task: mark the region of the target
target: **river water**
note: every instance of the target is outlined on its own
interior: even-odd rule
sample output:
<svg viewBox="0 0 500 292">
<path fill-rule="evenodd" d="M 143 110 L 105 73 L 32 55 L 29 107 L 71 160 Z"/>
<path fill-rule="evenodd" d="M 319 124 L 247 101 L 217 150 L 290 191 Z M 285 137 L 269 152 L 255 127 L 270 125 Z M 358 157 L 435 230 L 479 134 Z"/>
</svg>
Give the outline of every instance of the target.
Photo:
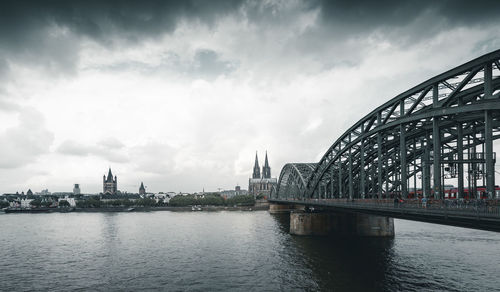
<svg viewBox="0 0 500 292">
<path fill-rule="evenodd" d="M 5 291 L 155 291 L 289 291 L 293 290 L 352 291 L 500 291 L 500 234 L 488 232 L 400 220 L 395 220 L 396 235 L 394 239 L 340 239 L 291 236 L 288 232 L 288 216 L 272 215 L 266 211 L 244 212 L 177 212 L 159 211 L 155 212 L 116 213 L 0 214 L 0 290 Z"/>
</svg>

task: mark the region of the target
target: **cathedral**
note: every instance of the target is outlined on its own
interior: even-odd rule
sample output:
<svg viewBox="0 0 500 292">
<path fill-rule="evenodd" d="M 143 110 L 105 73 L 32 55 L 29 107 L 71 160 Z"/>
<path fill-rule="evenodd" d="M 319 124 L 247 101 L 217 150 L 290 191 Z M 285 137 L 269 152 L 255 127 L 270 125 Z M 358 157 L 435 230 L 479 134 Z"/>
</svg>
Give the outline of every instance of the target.
<svg viewBox="0 0 500 292">
<path fill-rule="evenodd" d="M 266 150 L 265 163 L 262 169 L 262 176 L 260 170 L 257 153 L 256 152 L 255 161 L 252 178 L 249 178 L 249 194 L 251 194 L 255 197 L 259 195 L 263 195 L 269 197 L 272 188 L 277 185 L 277 179 L 271 177 L 271 169 L 268 162 L 267 152 Z"/>
<path fill-rule="evenodd" d="M 114 176 L 114 180 L 110 167 L 108 173 L 107 179 L 105 175 L 103 177 L 103 194 L 108 194 L 113 195 L 117 193 L 117 178 L 118 177 Z"/>
</svg>

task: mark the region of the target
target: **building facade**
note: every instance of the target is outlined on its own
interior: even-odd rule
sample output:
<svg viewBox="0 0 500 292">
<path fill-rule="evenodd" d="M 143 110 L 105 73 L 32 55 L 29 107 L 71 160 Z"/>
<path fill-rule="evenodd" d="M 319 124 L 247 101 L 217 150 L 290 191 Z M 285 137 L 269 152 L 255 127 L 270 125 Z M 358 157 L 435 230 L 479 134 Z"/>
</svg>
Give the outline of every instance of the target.
<svg viewBox="0 0 500 292">
<path fill-rule="evenodd" d="M 110 167 L 109 169 L 107 178 L 105 174 L 103 177 L 103 194 L 108 194 L 113 195 L 117 193 L 117 178 L 118 177 L 114 176 L 114 180 Z"/>
<path fill-rule="evenodd" d="M 268 198 L 272 188 L 277 186 L 277 179 L 271 177 L 271 169 L 269 165 L 267 153 L 266 151 L 265 163 L 262 169 L 262 176 L 259 165 L 257 153 L 256 152 L 255 161 L 252 177 L 249 180 L 249 186 L 248 190 L 249 194 L 251 194 L 255 197 L 262 195 Z"/>
<path fill-rule="evenodd" d="M 75 195 L 79 195 L 81 193 L 80 189 L 79 184 L 74 184 L 73 193 Z"/>
</svg>

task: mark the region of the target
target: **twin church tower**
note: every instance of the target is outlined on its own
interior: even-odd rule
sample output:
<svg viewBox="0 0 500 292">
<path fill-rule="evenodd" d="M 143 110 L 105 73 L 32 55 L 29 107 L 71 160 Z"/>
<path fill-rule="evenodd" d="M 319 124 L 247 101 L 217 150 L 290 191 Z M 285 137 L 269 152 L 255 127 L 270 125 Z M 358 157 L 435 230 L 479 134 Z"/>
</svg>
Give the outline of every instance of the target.
<svg viewBox="0 0 500 292">
<path fill-rule="evenodd" d="M 267 152 L 266 150 L 265 162 L 262 168 L 262 176 L 260 170 L 257 153 L 256 152 L 255 161 L 252 177 L 249 180 L 249 187 L 248 189 L 249 193 L 255 196 L 262 195 L 268 197 L 270 193 L 272 188 L 276 186 L 277 182 L 277 179 L 271 177 L 271 169 L 268 160 Z"/>
</svg>

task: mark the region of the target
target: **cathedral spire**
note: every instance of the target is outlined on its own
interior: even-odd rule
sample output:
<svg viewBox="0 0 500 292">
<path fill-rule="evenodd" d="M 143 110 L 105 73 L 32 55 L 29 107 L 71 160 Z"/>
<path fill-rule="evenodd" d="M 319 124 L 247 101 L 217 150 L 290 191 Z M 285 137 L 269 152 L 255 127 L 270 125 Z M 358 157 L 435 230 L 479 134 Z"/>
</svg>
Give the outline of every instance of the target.
<svg viewBox="0 0 500 292">
<path fill-rule="evenodd" d="M 256 179 L 260 178 L 260 169 L 259 165 L 258 160 L 257 152 L 256 152 L 254 168 L 253 169 L 253 173 L 252 178 Z"/>
<path fill-rule="evenodd" d="M 268 162 L 267 150 L 266 152 L 265 159 L 265 163 L 263 167 L 263 171 L 262 172 L 263 178 L 271 178 L 271 169 Z"/>
<path fill-rule="evenodd" d="M 139 194 L 145 194 L 146 193 L 145 188 L 143 184 L 143 183 L 142 181 L 139 189 Z"/>
<path fill-rule="evenodd" d="M 106 181 L 109 182 L 113 182 L 113 178 L 112 173 L 110 168 L 109 167 L 108 175 Z"/>
<path fill-rule="evenodd" d="M 117 178 L 115 175 L 113 180 L 113 177 L 112 172 L 110 167 L 109 166 L 107 178 L 105 174 L 103 177 L 103 194 L 116 194 L 117 192 Z"/>
</svg>

